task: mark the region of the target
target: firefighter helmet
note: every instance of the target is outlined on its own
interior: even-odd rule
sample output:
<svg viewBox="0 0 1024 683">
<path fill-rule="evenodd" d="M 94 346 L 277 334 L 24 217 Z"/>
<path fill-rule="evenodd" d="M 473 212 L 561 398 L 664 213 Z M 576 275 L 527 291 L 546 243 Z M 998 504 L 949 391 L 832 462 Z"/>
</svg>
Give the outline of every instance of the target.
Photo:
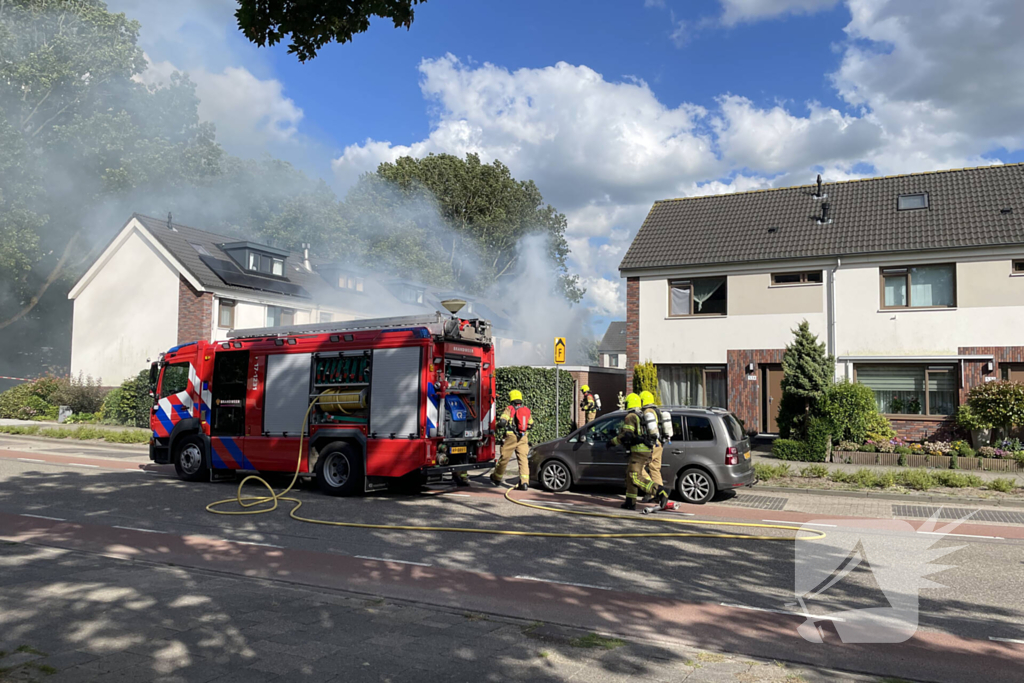
<svg viewBox="0 0 1024 683">
<path fill-rule="evenodd" d="M 510 401 L 523 401 L 523 396 L 520 390 L 515 389 L 510 391 L 509 396 Z"/>
<path fill-rule="evenodd" d="M 637 409 L 641 407 L 641 401 L 640 396 L 635 393 L 629 393 L 625 398 L 625 405 L 627 410 Z"/>
<path fill-rule="evenodd" d="M 650 392 L 645 390 L 641 392 L 639 396 L 641 403 L 643 407 L 654 404 L 654 395 Z"/>
<path fill-rule="evenodd" d="M 581 391 L 585 393 L 590 391 L 590 387 L 587 385 L 582 385 L 581 387 Z"/>
</svg>

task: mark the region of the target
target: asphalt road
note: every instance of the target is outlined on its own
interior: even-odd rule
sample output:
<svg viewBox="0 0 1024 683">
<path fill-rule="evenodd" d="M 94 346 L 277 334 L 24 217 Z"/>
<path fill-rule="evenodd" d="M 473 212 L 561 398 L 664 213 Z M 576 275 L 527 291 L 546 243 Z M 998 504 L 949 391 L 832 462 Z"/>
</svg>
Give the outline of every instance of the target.
<svg viewBox="0 0 1024 683">
<path fill-rule="evenodd" d="M 638 593 L 652 601 L 673 600 L 784 611 L 793 611 L 794 543 L 734 539 L 560 539 L 341 528 L 300 523 L 289 518 L 285 511 L 246 517 L 214 516 L 203 508 L 214 500 L 233 497 L 237 483 L 187 484 L 166 474 L 36 462 L 0 458 L 0 513 L 35 516 L 90 524 L 208 537 L 361 558 L 393 560 L 402 563 Z M 929 577 L 942 586 L 922 590 L 919 623 L 923 630 L 977 639 L 1024 639 L 1024 541 L 962 538 L 938 540 L 937 547 L 959 547 L 940 561 L 948 568 Z M 444 494 L 415 496 L 380 493 L 356 499 L 333 499 L 322 495 L 309 483 L 295 493 L 304 503 L 303 516 L 351 522 L 579 532 L 606 532 L 647 529 L 648 520 L 626 521 L 578 517 L 533 510 L 506 502 L 479 478 L 470 494 L 449 488 Z M 819 609 L 876 607 L 889 604 L 866 567 L 855 570 L 829 592 L 831 604 L 822 603 Z M 138 460 L 138 450 L 62 443 L 44 447 L 47 453 Z M 11 448 L 34 442 L 4 438 L 0 448 Z M 539 501 L 542 496 L 532 491 L 520 497 Z M 271 481 L 281 488 L 288 481 Z"/>
</svg>

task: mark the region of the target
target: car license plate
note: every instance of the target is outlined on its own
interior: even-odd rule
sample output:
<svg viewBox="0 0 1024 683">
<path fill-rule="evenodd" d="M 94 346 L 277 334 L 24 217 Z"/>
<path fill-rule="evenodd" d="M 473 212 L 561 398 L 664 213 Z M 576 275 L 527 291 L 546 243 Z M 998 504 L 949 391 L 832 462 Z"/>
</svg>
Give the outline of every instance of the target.
<svg viewBox="0 0 1024 683">
<path fill-rule="evenodd" d="M 750 451 L 748 451 L 744 453 L 744 459 L 750 459 L 751 455 Z"/>
<path fill-rule="evenodd" d="M 452 447 L 450 451 L 453 454 L 459 454 L 467 452 L 467 446 L 459 446 L 457 447 Z"/>
</svg>

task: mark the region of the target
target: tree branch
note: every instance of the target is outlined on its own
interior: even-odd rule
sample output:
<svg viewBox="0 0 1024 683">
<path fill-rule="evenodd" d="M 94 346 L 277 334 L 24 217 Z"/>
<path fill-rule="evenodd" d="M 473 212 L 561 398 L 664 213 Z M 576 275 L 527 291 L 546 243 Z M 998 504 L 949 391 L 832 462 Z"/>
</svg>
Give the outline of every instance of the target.
<svg viewBox="0 0 1024 683">
<path fill-rule="evenodd" d="M 81 232 L 77 231 L 70 239 L 61 257 L 55 267 L 35 295 L 32 297 L 27 305 L 12 317 L 4 321 L 0 322 L 0 331 L 26 315 L 36 306 L 49 287 L 55 282 L 62 272 L 69 258 L 74 251 L 74 247 Z"/>
</svg>

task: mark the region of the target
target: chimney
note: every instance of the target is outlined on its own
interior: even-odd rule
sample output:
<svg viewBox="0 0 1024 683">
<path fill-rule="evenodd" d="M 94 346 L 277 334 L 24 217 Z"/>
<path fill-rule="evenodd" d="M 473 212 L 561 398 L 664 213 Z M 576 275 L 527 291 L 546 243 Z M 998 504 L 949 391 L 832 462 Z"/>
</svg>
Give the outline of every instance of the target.
<svg viewBox="0 0 1024 683">
<path fill-rule="evenodd" d="M 172 223 L 172 216 L 171 212 L 168 212 L 167 219 L 167 227 L 169 230 L 176 231 Z"/>
<path fill-rule="evenodd" d="M 311 265 L 309 259 L 309 250 L 310 244 L 306 243 L 302 244 L 304 259 L 303 264 L 305 268 L 308 272 L 312 272 Z"/>
<path fill-rule="evenodd" d="M 830 219 L 828 216 L 830 208 L 829 202 L 823 202 L 820 209 L 822 209 L 820 223 L 828 223 Z"/>
<path fill-rule="evenodd" d="M 816 182 L 817 186 L 816 197 L 822 197 L 822 177 L 818 173 Z"/>
</svg>

